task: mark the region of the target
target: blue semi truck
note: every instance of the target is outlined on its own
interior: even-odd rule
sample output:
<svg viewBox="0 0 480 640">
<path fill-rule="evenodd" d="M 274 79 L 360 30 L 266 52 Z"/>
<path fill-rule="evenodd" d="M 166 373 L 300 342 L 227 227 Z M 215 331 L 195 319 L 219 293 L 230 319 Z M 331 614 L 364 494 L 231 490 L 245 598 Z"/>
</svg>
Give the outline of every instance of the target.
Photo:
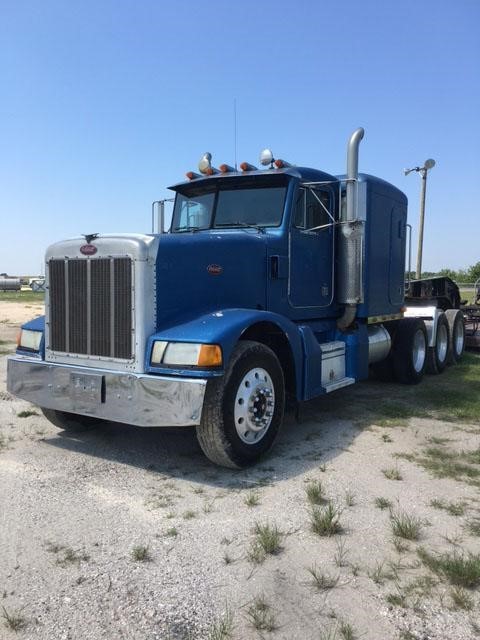
<svg viewBox="0 0 480 640">
<path fill-rule="evenodd" d="M 261 155 L 262 170 L 243 162 L 239 171 L 227 165 L 213 168 L 210 153 L 202 156 L 198 173 L 188 172 L 188 180 L 172 186 L 176 198 L 169 232 L 153 234 L 93 234 L 53 244 L 47 249 L 45 316 L 24 324 L 20 332 L 17 353 L 8 360 L 8 391 L 39 406 L 50 421 L 64 429 L 97 425 L 106 420 L 146 427 L 195 426 L 201 448 L 212 462 L 236 469 L 252 464 L 272 447 L 283 421 L 286 397 L 300 403 L 366 379 L 373 368 L 378 377 L 416 385 L 427 369 L 436 374 L 461 357 L 464 346 L 463 316 L 457 308 L 445 309 L 430 298 L 425 306 L 420 296 L 405 305 L 405 264 L 407 241 L 407 198 L 398 188 L 378 178 L 358 172 L 358 152 L 364 132 L 360 127 L 348 139 L 347 174 L 335 176 L 315 169 L 294 166 L 275 158 L 267 148 Z"/>
</svg>

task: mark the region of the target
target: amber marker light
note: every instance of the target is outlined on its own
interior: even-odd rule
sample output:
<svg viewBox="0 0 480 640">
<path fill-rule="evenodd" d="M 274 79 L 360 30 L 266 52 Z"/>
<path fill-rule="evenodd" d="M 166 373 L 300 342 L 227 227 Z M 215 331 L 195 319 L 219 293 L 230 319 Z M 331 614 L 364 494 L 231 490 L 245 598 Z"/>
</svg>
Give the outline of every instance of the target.
<svg viewBox="0 0 480 640">
<path fill-rule="evenodd" d="M 20 329 L 17 333 L 16 339 L 16 343 L 17 347 L 20 347 L 21 342 L 22 330 Z"/>
<path fill-rule="evenodd" d="M 234 172 L 235 170 L 233 167 L 227 164 L 222 164 L 219 166 L 219 170 L 221 173 L 225 173 Z"/>
<path fill-rule="evenodd" d="M 222 365 L 222 353 L 220 345 L 202 345 L 198 357 L 198 361 L 197 366 L 202 367 L 213 367 Z"/>
<path fill-rule="evenodd" d="M 283 160 L 279 159 L 278 159 L 274 161 L 274 165 L 279 169 L 283 168 L 287 168 L 291 166 L 291 164 Z"/>
<path fill-rule="evenodd" d="M 244 172 L 258 170 L 256 169 L 258 168 L 251 164 L 246 162 L 242 162 L 240 165 L 240 169 Z"/>
<path fill-rule="evenodd" d="M 192 171 L 190 171 L 186 173 L 186 177 L 190 180 L 192 180 L 201 177 L 200 174 L 196 173 Z"/>
</svg>

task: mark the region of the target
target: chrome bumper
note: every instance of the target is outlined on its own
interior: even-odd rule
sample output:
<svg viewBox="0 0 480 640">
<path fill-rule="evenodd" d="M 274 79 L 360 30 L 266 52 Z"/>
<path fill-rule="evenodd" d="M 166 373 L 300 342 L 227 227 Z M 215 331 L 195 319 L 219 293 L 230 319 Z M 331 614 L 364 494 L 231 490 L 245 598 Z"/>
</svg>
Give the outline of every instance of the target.
<svg viewBox="0 0 480 640">
<path fill-rule="evenodd" d="M 7 387 L 9 392 L 38 406 L 77 414 L 93 416 L 107 420 L 146 427 L 155 426 L 181 426 L 198 425 L 200 421 L 206 385 L 206 379 L 175 378 L 55 364 L 17 356 L 8 358 L 7 369 Z"/>
</svg>

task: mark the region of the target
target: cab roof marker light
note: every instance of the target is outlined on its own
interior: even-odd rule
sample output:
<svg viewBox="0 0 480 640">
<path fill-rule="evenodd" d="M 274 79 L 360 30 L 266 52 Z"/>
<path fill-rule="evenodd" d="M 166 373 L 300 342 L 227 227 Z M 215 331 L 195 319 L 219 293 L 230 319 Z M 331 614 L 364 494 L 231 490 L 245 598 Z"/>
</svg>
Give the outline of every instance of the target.
<svg viewBox="0 0 480 640">
<path fill-rule="evenodd" d="M 275 160 L 273 154 L 273 152 L 268 148 L 266 148 L 261 151 L 260 156 L 260 164 L 263 166 L 268 166 L 273 169 L 273 164 Z"/>
<path fill-rule="evenodd" d="M 190 171 L 185 174 L 188 179 L 191 180 L 201 177 L 201 175 L 192 171 Z"/>
<path fill-rule="evenodd" d="M 242 162 L 240 165 L 240 169 L 244 172 L 251 171 L 256 171 L 257 169 L 258 168 L 251 164 L 246 162 Z"/>
<path fill-rule="evenodd" d="M 235 168 L 227 164 L 222 164 L 219 166 L 219 170 L 222 174 L 224 173 L 235 172 Z"/>
<path fill-rule="evenodd" d="M 210 171 L 212 170 L 211 163 L 212 158 L 212 154 L 209 152 L 205 152 L 207 153 L 204 153 L 200 160 L 198 164 L 198 168 L 201 174 L 207 175 L 211 175 Z"/>
<path fill-rule="evenodd" d="M 279 159 L 278 159 L 274 161 L 274 165 L 279 169 L 284 168 L 288 168 L 292 166 L 291 164 L 283 160 Z"/>
</svg>

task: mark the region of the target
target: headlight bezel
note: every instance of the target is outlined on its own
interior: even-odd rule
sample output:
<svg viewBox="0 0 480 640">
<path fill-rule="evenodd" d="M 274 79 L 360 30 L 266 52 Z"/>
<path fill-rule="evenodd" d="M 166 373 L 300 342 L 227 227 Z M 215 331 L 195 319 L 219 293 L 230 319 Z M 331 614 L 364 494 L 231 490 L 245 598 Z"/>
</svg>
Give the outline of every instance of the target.
<svg viewBox="0 0 480 640">
<path fill-rule="evenodd" d="M 17 345 L 18 349 L 34 353 L 40 353 L 41 345 L 43 337 L 43 331 L 21 328 L 17 340 Z"/>
<path fill-rule="evenodd" d="M 150 362 L 151 366 L 165 368 L 192 368 L 196 369 L 209 368 L 220 368 L 223 364 L 223 353 L 220 345 L 216 344 L 194 343 L 174 341 L 153 340 Z"/>
</svg>

